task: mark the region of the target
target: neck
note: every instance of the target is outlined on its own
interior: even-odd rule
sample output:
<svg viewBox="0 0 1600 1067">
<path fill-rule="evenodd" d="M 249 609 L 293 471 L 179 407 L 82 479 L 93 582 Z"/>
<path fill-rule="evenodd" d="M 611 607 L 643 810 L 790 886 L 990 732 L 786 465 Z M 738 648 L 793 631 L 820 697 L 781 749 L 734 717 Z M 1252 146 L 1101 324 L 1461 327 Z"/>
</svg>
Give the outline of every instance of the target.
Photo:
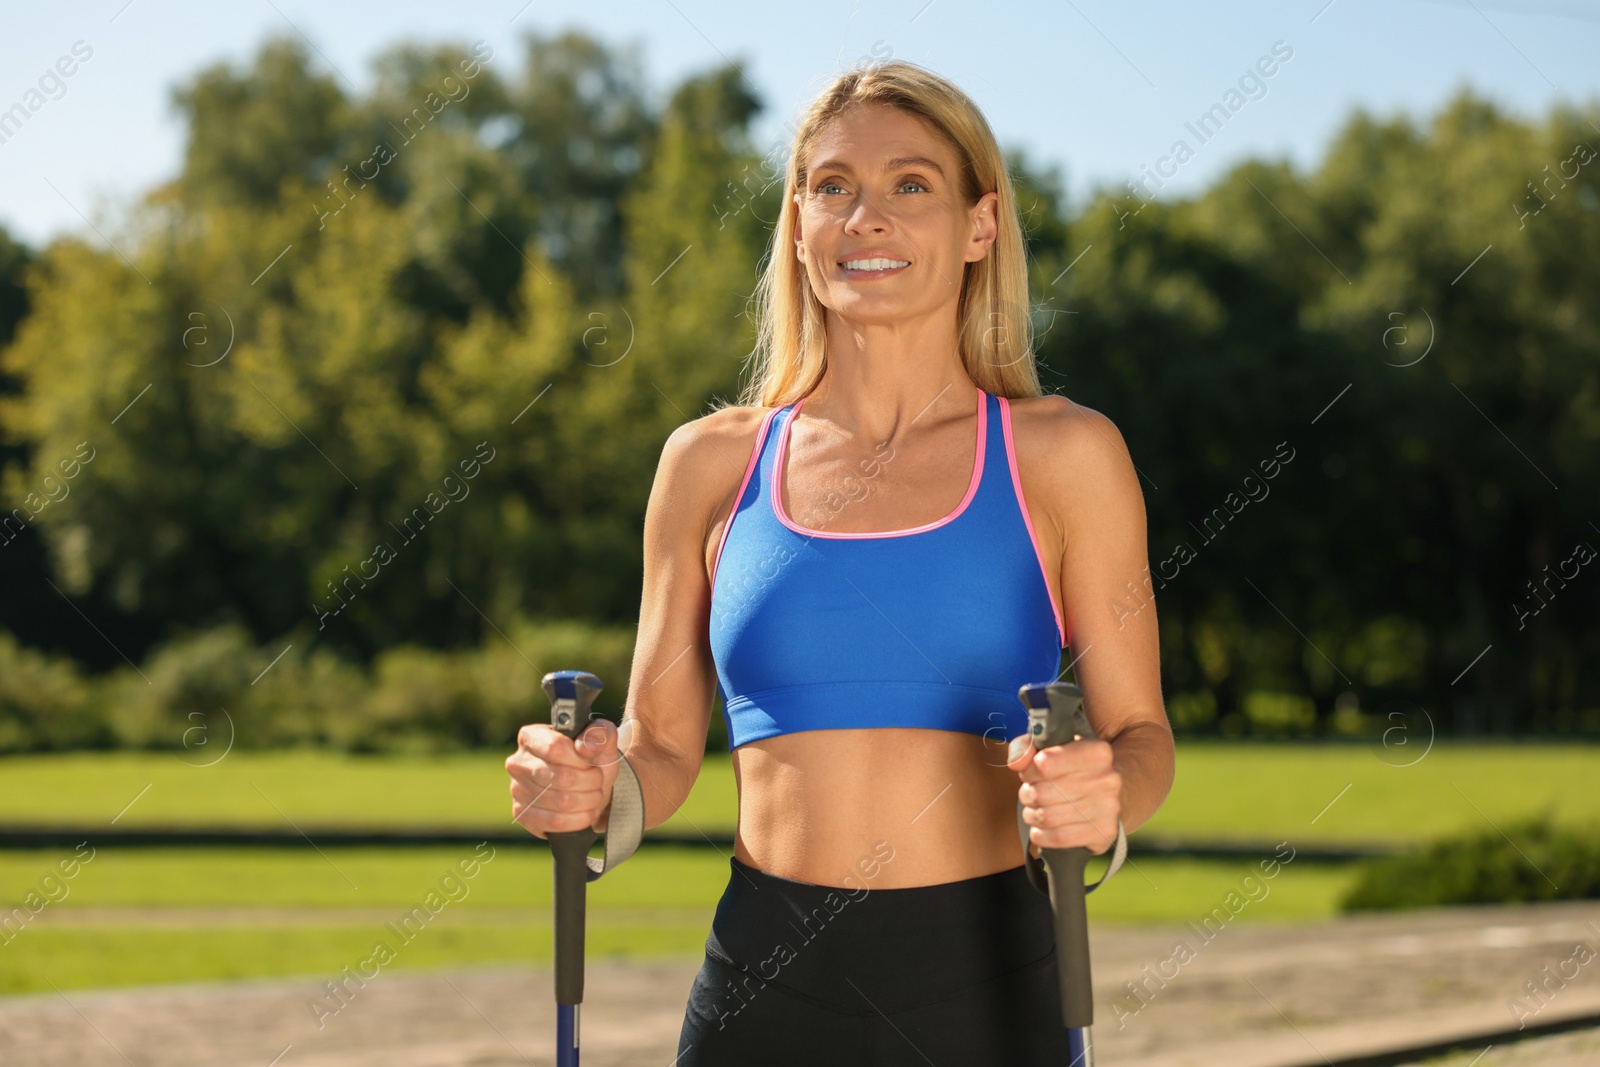
<svg viewBox="0 0 1600 1067">
<path fill-rule="evenodd" d="M 819 384 L 804 400 L 804 414 L 830 423 L 853 437 L 887 441 L 903 429 L 922 429 L 954 417 L 973 414 L 976 387 L 952 342 L 953 331 L 944 332 L 940 343 L 923 344 L 917 334 L 924 331 L 871 328 L 865 330 L 843 323 L 836 329 L 830 322 L 827 364 Z"/>
</svg>

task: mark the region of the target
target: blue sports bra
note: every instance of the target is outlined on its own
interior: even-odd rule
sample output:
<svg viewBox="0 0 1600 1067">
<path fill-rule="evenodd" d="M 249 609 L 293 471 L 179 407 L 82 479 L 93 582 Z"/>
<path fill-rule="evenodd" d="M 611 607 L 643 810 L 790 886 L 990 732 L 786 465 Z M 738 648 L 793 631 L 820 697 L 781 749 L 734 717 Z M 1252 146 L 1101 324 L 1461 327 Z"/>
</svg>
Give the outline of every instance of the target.
<svg viewBox="0 0 1600 1067">
<path fill-rule="evenodd" d="M 791 424 L 804 399 L 766 414 L 713 562 L 710 637 L 731 750 L 747 742 L 807 730 L 877 727 L 915 727 L 967 732 L 1005 741 L 1027 731 L 1027 717 L 1016 693 L 1023 684 L 1056 680 L 1067 638 L 1019 483 L 1008 400 L 978 389 L 976 446 L 972 475 L 963 499 L 948 516 L 917 528 L 874 533 L 834 533 L 803 528 L 787 516 L 779 489 Z"/>
</svg>

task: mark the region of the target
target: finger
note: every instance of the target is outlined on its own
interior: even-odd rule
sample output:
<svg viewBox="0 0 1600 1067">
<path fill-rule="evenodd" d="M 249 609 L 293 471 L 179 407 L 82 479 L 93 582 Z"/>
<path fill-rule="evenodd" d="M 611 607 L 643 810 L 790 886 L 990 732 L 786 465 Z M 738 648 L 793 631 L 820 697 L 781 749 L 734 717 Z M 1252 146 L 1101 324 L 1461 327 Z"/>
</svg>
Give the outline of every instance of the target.
<svg viewBox="0 0 1600 1067">
<path fill-rule="evenodd" d="M 1059 780 L 1040 778 L 1033 781 L 1024 782 L 1018 789 L 1018 799 L 1024 806 L 1041 807 L 1053 805 L 1083 804 L 1092 794 L 1082 790 L 1073 779 Z"/>
<path fill-rule="evenodd" d="M 1114 840 L 1106 835 L 1101 829 L 1091 824 L 1080 823 L 1053 828 L 1029 827 L 1029 843 L 1045 849 L 1082 847 L 1096 855 L 1104 854 L 1111 846 Z"/>
<path fill-rule="evenodd" d="M 1082 739 L 1077 741 L 1045 748 L 1035 755 L 1032 762 L 1047 778 L 1069 773 L 1092 773 L 1109 769 L 1112 765 L 1114 753 L 1110 743 L 1097 740 Z"/>
<path fill-rule="evenodd" d="M 1087 780 L 1069 778 L 1059 779 L 1045 779 L 1019 787 L 1019 800 L 1026 806 L 1041 807 L 1069 807 L 1087 818 L 1105 814 L 1115 819 L 1119 814 L 1121 801 L 1120 782 L 1113 776 L 1101 776 Z M 1028 789 L 1031 800 L 1023 798 L 1022 789 Z"/>
<path fill-rule="evenodd" d="M 512 816 L 514 821 L 521 821 L 525 814 L 535 809 L 535 801 L 541 797 L 544 791 L 535 792 L 531 794 L 514 783 L 511 790 L 512 800 Z"/>
<path fill-rule="evenodd" d="M 576 751 L 574 741 L 547 724 L 530 724 L 519 730 L 519 748 L 523 751 L 538 757 L 548 763 L 572 767 L 585 768 L 593 765 Z"/>
<path fill-rule="evenodd" d="M 1112 842 L 1120 812 L 1119 804 L 1113 799 L 1102 797 L 1092 797 L 1080 802 L 1070 800 L 1055 804 L 1022 804 L 1020 817 L 1025 824 L 1047 830 L 1074 827 L 1090 826 L 1094 829 L 1082 843 L 1093 846 L 1097 853 Z"/>
<path fill-rule="evenodd" d="M 585 813 L 574 813 L 561 814 L 532 810 L 517 815 L 513 820 L 537 836 L 543 838 L 552 833 L 579 831 L 589 827 L 593 819 L 592 815 Z"/>
<path fill-rule="evenodd" d="M 602 788 L 602 776 L 598 769 L 590 766 L 574 767 L 550 764 L 536 757 L 525 756 L 520 759 L 508 760 L 507 768 L 513 784 L 540 789 L 549 788 L 574 791 L 594 790 Z"/>
<path fill-rule="evenodd" d="M 1110 782 L 1120 786 L 1120 780 L 1116 771 L 1108 766 L 1100 766 L 1096 757 L 1071 754 L 1062 750 L 1072 746 L 1061 746 L 1048 749 L 1035 756 L 1030 764 L 1018 772 L 1022 781 L 1040 786 L 1052 783 L 1070 793 L 1087 793 L 1099 788 L 1110 788 Z"/>
<path fill-rule="evenodd" d="M 511 796 L 519 811 L 533 809 L 558 813 L 597 812 L 604 804 L 604 796 L 599 790 L 578 792 L 550 789 L 530 790 L 514 788 Z"/>
<path fill-rule="evenodd" d="M 1116 798 L 1100 796 L 1085 798 L 1082 803 L 1070 801 L 1056 804 L 1033 805 L 1023 804 L 1020 817 L 1025 824 L 1048 832 L 1065 831 L 1074 836 L 1070 842 L 1060 837 L 1053 837 L 1048 847 L 1067 847 L 1071 845 L 1083 845 L 1097 854 L 1103 852 L 1113 844 L 1120 813 L 1120 805 Z"/>
<path fill-rule="evenodd" d="M 592 766 L 608 766 L 615 763 L 620 759 L 618 727 L 607 719 L 599 718 L 591 722 L 580 735 L 575 744 L 575 748 L 579 756 Z"/>
<path fill-rule="evenodd" d="M 1086 774 L 1108 769 L 1112 764 L 1112 750 L 1109 743 L 1085 739 L 1042 749 L 1035 747 L 1030 736 L 1021 735 L 1010 743 L 1008 766 L 1019 774 L 1025 782 L 1071 774 Z"/>
<path fill-rule="evenodd" d="M 1043 826 L 1060 826 L 1075 823 L 1109 823 L 1114 825 L 1119 813 L 1117 806 L 1111 798 L 1096 795 L 1082 798 L 1063 798 L 1055 803 L 1023 802 L 1021 809 L 1025 822 L 1034 817 L 1040 820 L 1031 824 Z"/>
<path fill-rule="evenodd" d="M 553 810 L 541 802 L 546 798 L 538 798 L 532 801 L 514 798 L 512 808 L 513 821 L 530 828 L 563 830 L 580 829 L 591 824 L 599 812 L 591 808 L 582 808 L 574 810 Z"/>
<path fill-rule="evenodd" d="M 1011 740 L 1007 752 L 1008 757 L 1007 766 L 1014 771 L 1025 775 L 1032 766 L 1032 758 L 1037 751 L 1033 745 L 1030 735 L 1023 734 Z"/>
</svg>

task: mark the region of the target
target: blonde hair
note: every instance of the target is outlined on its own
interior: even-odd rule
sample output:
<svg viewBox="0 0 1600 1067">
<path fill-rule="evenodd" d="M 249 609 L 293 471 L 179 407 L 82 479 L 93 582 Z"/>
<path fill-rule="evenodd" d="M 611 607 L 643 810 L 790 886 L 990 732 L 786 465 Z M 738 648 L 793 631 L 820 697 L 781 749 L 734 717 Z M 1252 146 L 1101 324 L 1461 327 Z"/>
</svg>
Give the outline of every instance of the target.
<svg viewBox="0 0 1600 1067">
<path fill-rule="evenodd" d="M 971 205 L 987 192 L 996 192 L 998 233 L 985 259 L 966 264 L 957 313 L 958 353 L 968 374 L 983 391 L 1010 398 L 1042 395 L 1033 347 L 1025 245 L 1009 171 L 992 131 L 976 104 L 957 86 L 913 62 L 894 60 L 851 69 L 838 76 L 806 109 L 793 138 L 786 169 L 781 212 L 766 263 L 752 298 L 757 306 L 757 342 L 746 362 L 755 362 L 754 374 L 738 398 L 741 405 L 768 407 L 786 405 L 810 393 L 820 381 L 826 365 L 825 308 L 811 288 L 808 275 L 793 251 L 797 208 L 793 197 L 804 185 L 803 163 L 827 125 L 847 110 L 865 104 L 883 104 L 921 118 L 942 135 L 961 163 L 962 197 Z"/>
</svg>

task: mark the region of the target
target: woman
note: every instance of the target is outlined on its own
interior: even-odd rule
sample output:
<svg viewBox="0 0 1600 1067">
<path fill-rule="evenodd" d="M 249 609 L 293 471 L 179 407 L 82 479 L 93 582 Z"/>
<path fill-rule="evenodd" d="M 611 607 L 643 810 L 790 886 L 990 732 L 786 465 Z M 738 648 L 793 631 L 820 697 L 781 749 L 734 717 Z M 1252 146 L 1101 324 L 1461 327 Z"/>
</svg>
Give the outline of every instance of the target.
<svg viewBox="0 0 1600 1067">
<path fill-rule="evenodd" d="M 515 819 L 534 834 L 605 826 L 620 750 L 642 784 L 646 827 L 666 821 L 685 799 L 699 771 L 714 693 L 722 696 L 739 794 L 739 822 L 729 876 L 687 1006 L 676 1065 L 1065 1063 L 1049 901 L 1027 881 L 1015 816 L 1020 801 L 1032 848 L 1083 846 L 1099 854 L 1155 813 L 1173 781 L 1173 747 L 1159 689 L 1156 611 L 1126 609 L 1129 586 L 1148 585 L 1143 500 L 1125 444 L 1109 419 L 1058 395 L 1040 395 L 1028 324 L 1024 244 L 1004 160 L 982 115 L 958 88 L 912 63 L 892 62 L 842 75 L 809 108 L 796 134 L 768 268 L 757 374 L 741 401 L 679 427 L 665 443 L 645 520 L 644 593 L 624 729 L 599 720 L 574 744 L 543 724 L 524 726 L 508 766 Z M 1058 678 L 1062 651 L 1069 648 L 1098 739 L 1035 752 L 1027 737 L 1018 686 Z"/>
</svg>

